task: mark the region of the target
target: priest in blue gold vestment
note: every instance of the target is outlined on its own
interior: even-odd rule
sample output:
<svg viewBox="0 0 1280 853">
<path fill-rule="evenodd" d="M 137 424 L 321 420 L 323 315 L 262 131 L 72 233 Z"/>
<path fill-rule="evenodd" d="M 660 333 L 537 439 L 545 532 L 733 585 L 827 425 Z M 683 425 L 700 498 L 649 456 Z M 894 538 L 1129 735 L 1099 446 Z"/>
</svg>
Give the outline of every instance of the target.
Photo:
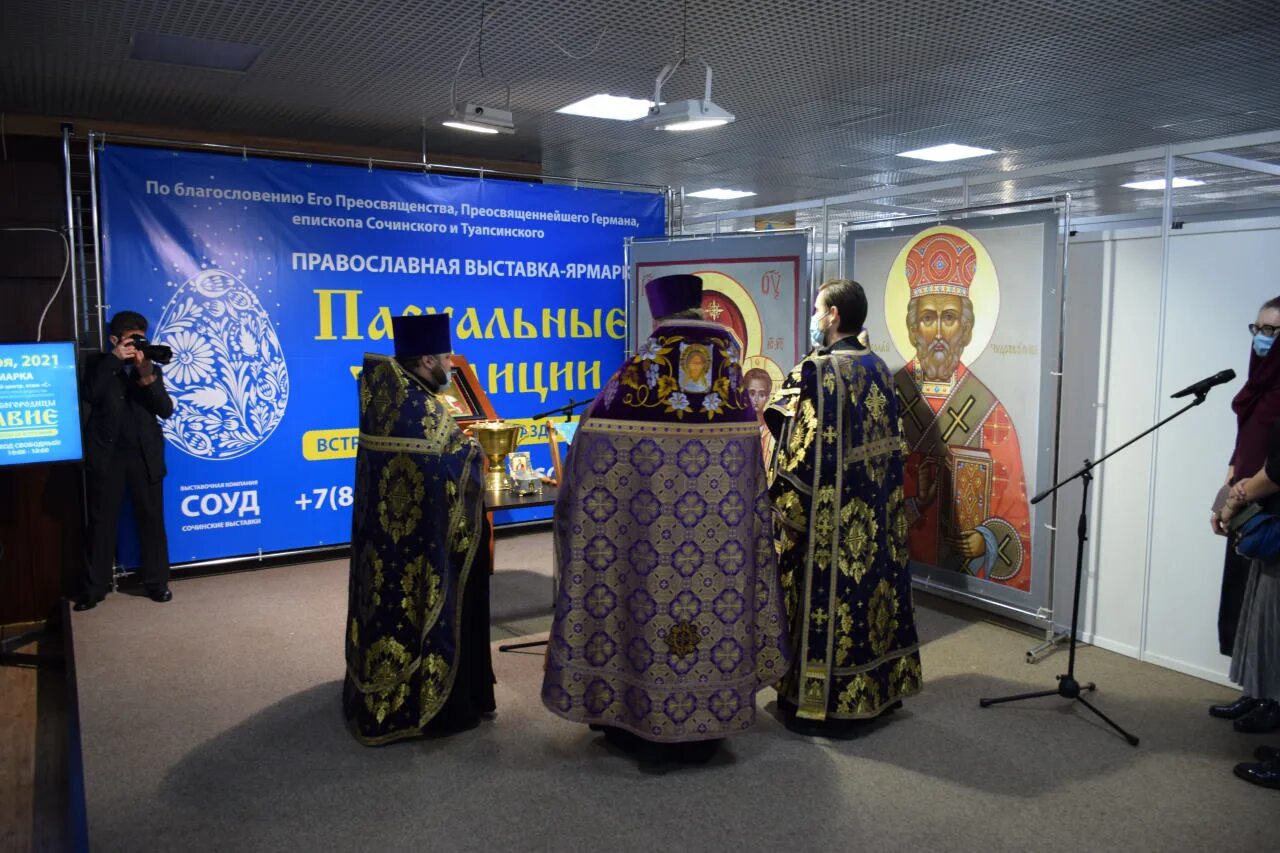
<svg viewBox="0 0 1280 853">
<path fill-rule="evenodd" d="M 809 334 L 815 349 L 793 369 L 765 414 L 778 439 L 769 480 L 775 509 L 775 536 L 795 662 L 779 687 L 779 709 L 788 728 L 801 733 L 841 737 L 855 736 L 858 726 L 900 706 L 901 699 L 921 689 L 921 670 L 912 601 L 903 488 L 904 449 L 892 373 L 859 336 L 868 311 L 865 294 L 856 282 L 836 279 L 819 288 Z"/>
<path fill-rule="evenodd" d="M 476 726 L 482 714 L 495 710 L 489 640 L 489 559 L 479 446 L 462 432 L 438 395 L 449 384 L 451 343 L 448 314 L 393 317 L 395 359 L 367 353 L 360 381 L 360 428 L 353 511 L 348 613 L 345 634 L 346 674 L 343 693 L 344 714 L 359 742 L 377 745 L 434 731 L 454 731 Z"/>
<path fill-rule="evenodd" d="M 542 695 L 547 708 L 566 719 L 604 730 L 610 741 L 649 760 L 704 761 L 721 738 L 748 730 L 756 718 L 755 693 L 783 676 L 789 659 L 772 539 L 772 525 L 757 419 L 742 385 L 741 354 L 727 328 L 700 320 L 701 280 L 695 276 L 668 276 L 650 281 L 645 289 L 656 327 L 610 380 L 585 414 L 568 455 L 553 524 L 561 574 Z"/>
</svg>

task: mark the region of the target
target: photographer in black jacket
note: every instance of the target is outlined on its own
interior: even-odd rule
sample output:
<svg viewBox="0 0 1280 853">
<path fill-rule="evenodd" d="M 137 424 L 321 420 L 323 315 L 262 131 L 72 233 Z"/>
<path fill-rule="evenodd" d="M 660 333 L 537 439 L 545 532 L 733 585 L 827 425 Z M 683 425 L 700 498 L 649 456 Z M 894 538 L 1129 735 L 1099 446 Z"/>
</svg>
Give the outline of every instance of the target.
<svg viewBox="0 0 1280 853">
<path fill-rule="evenodd" d="M 175 406 L 165 389 L 160 368 L 142 351 L 148 324 L 146 318 L 134 311 L 120 311 L 110 321 L 111 350 L 88 357 L 82 371 L 80 396 L 85 419 L 84 440 L 89 520 L 87 565 L 75 610 L 90 610 L 107 595 L 111 584 L 120 510 L 126 485 L 134 506 L 141 551 L 140 575 L 151 600 L 165 603 L 173 597 L 168 587 L 170 568 L 163 512 L 164 440 L 157 418 L 169 418 Z"/>
</svg>

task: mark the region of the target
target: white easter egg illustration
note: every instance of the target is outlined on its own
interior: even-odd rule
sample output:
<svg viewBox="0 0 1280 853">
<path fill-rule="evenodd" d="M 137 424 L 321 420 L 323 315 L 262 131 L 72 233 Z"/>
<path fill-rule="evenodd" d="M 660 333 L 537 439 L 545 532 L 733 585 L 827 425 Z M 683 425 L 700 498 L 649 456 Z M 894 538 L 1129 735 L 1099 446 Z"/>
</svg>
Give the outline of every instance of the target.
<svg viewBox="0 0 1280 853">
<path fill-rule="evenodd" d="M 162 422 L 165 438 L 175 447 L 197 458 L 219 460 L 240 457 L 264 443 L 283 419 L 288 400 L 289 382 L 283 351 L 271 319 L 252 289 L 231 273 L 208 268 L 179 286 L 165 307 L 152 339 L 173 349 L 172 361 L 163 368 L 164 380 L 175 403 L 174 415 Z"/>
</svg>

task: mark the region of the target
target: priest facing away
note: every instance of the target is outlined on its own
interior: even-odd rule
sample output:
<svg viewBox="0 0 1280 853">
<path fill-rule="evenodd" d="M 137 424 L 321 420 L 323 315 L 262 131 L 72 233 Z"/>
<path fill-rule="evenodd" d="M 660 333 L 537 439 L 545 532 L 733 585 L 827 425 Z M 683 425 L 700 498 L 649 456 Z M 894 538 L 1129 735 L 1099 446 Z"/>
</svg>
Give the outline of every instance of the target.
<svg viewBox="0 0 1280 853">
<path fill-rule="evenodd" d="M 554 535 L 561 576 L 541 698 L 558 715 L 603 731 L 610 742 L 648 762 L 703 762 L 712 757 L 721 739 L 750 729 L 756 717 L 755 694 L 782 677 L 790 661 L 772 538 L 773 532 L 757 420 L 742 383 L 741 351 L 725 327 L 701 320 L 701 279 L 682 274 L 654 279 L 645 288 L 655 327 L 633 356 L 611 377 L 582 420 L 570 450 L 554 519 Z"/>
<path fill-rule="evenodd" d="M 360 428 L 353 511 L 348 613 L 345 632 L 346 674 L 343 693 L 344 714 L 358 741 L 367 745 L 378 745 L 432 731 L 447 732 L 471 728 L 495 708 L 489 640 L 489 554 L 479 446 L 463 433 L 437 395 L 449 385 L 451 340 L 448 314 L 393 317 L 395 358 L 366 353 L 360 383 Z"/>
<path fill-rule="evenodd" d="M 888 713 L 921 688 L 921 667 L 913 608 L 907 546 L 907 521 L 903 492 L 904 447 L 892 373 L 860 335 L 867 313 L 867 298 L 858 282 L 836 279 L 820 286 L 810 327 L 811 353 L 794 368 L 765 413 L 778 442 L 770 477 L 780 569 L 795 658 L 792 668 L 778 688 L 780 711 L 788 728 L 802 734 L 846 738 L 858 735 L 862 724 Z"/>
</svg>

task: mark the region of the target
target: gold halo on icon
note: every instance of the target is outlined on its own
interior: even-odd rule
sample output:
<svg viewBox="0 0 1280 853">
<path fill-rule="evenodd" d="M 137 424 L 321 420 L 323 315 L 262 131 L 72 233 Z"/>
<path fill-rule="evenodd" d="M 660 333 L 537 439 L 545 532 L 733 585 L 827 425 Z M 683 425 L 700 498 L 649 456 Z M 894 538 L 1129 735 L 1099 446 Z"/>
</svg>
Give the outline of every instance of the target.
<svg viewBox="0 0 1280 853">
<path fill-rule="evenodd" d="M 975 318 L 971 341 L 965 348 L 962 360 L 970 364 L 983 352 L 990 341 L 998 319 L 1000 298 L 998 276 L 993 262 L 985 247 L 971 232 L 950 225 L 938 225 L 913 234 L 901 248 L 887 277 L 884 302 L 886 324 L 896 348 L 905 361 L 909 362 L 916 357 L 916 349 L 905 325 L 910 292 L 906 277 L 905 262 L 909 250 L 921 240 L 935 234 L 949 234 L 967 241 L 975 252 L 976 268 L 969 294 L 972 301 Z"/>
<path fill-rule="evenodd" d="M 764 341 L 762 325 L 756 304 L 744 286 L 735 279 L 720 271 L 711 270 L 692 272 L 702 279 L 704 290 L 716 291 L 723 294 L 731 300 L 738 309 L 746 326 L 748 341 L 745 345 L 744 357 L 760 353 L 763 349 Z M 709 317 L 705 318 L 714 322 L 715 318 Z"/>
<path fill-rule="evenodd" d="M 773 383 L 773 392 L 775 393 L 779 390 L 784 379 L 783 372 L 777 363 L 765 355 L 752 355 L 743 360 L 743 375 L 751 370 L 757 368 L 763 369 L 770 377 Z"/>
</svg>

